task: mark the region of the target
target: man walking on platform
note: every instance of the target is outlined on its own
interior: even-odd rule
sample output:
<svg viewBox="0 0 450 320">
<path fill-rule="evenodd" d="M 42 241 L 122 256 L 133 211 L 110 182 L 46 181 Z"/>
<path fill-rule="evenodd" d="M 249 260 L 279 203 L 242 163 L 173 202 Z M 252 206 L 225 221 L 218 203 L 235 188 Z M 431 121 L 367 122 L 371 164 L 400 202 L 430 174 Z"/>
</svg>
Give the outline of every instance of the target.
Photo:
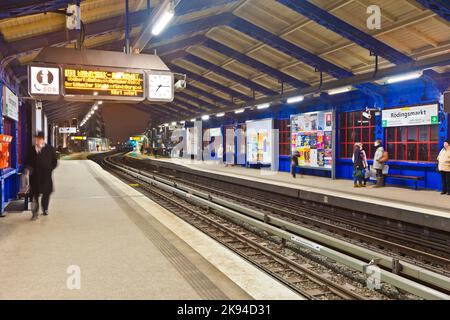
<svg viewBox="0 0 450 320">
<path fill-rule="evenodd" d="M 32 216 L 31 220 L 35 220 L 38 218 L 39 204 L 39 198 L 42 194 L 41 204 L 44 215 L 48 215 L 48 211 L 50 195 L 53 190 L 52 172 L 57 167 L 57 160 L 56 153 L 53 147 L 45 143 L 45 137 L 43 132 L 38 132 L 35 138 L 35 144 L 28 153 L 24 163 L 25 169 L 25 174 L 29 174 L 30 180 L 31 193 L 33 198 L 32 209 Z"/>
</svg>

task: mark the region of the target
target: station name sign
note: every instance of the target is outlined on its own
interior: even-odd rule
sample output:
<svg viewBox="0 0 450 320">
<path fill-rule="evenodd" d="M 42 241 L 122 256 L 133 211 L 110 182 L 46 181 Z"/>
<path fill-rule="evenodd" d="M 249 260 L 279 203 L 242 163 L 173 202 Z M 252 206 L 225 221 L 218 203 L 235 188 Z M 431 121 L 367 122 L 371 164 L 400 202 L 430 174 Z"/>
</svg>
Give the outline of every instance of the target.
<svg viewBox="0 0 450 320">
<path fill-rule="evenodd" d="M 65 96 L 74 96 L 95 97 L 100 99 L 117 98 L 124 98 L 127 100 L 145 100 L 144 77 L 144 72 L 131 72 L 123 70 L 89 69 L 87 68 L 63 67 L 63 88 Z"/>
<path fill-rule="evenodd" d="M 77 132 L 77 128 L 75 127 L 60 127 L 59 129 L 59 133 L 64 134 L 68 134 L 75 133 Z"/>
<path fill-rule="evenodd" d="M 420 125 L 430 125 L 439 123 L 438 112 L 438 104 L 433 104 L 429 105 L 409 107 L 394 109 L 387 109 L 382 111 L 382 126 L 385 127 L 411 126 Z"/>
</svg>

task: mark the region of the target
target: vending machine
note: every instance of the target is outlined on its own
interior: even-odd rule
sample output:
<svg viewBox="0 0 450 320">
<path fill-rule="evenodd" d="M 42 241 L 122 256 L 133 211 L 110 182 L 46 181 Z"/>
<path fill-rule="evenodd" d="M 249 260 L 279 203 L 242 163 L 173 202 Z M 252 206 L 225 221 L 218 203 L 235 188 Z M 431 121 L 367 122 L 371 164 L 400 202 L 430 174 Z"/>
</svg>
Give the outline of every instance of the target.
<svg viewBox="0 0 450 320">
<path fill-rule="evenodd" d="M 10 157 L 9 150 L 9 146 L 12 140 L 12 136 L 0 134 L 0 169 L 4 169 L 10 167 L 9 159 Z"/>
</svg>

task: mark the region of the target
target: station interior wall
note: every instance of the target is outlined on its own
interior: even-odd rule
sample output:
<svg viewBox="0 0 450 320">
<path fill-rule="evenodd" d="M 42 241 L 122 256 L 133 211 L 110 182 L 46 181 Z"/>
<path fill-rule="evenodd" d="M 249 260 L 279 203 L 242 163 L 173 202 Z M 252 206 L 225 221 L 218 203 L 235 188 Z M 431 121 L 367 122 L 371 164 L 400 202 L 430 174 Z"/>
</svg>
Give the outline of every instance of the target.
<svg viewBox="0 0 450 320">
<path fill-rule="evenodd" d="M 1 212 L 3 212 L 9 201 L 16 198 L 20 187 L 20 180 L 19 175 L 23 170 L 23 163 L 26 152 L 31 142 L 31 108 L 28 102 L 19 101 L 19 120 L 17 121 L 7 118 L 2 115 L 0 118 L 0 134 L 5 134 L 13 136 L 9 149 L 10 155 L 9 167 L 4 169 L 0 169 L 1 190 L 0 197 Z M 0 102 L 2 102 L 3 86 L 7 86 L 14 94 L 18 95 L 19 87 L 10 85 L 11 82 L 1 76 L 0 81 Z"/>
<path fill-rule="evenodd" d="M 375 106 L 381 110 L 386 109 L 431 104 L 438 104 L 439 112 L 439 149 L 442 148 L 443 142 L 449 138 L 449 119 L 448 114 L 444 112 L 442 97 L 442 89 L 430 81 L 422 79 L 418 79 L 384 86 L 375 94 L 368 94 L 355 90 L 348 93 L 334 96 L 323 95 L 317 98 L 309 99 L 297 104 L 283 104 L 263 110 L 247 111 L 241 114 L 234 114 L 228 117 L 218 118 L 213 116 L 207 121 L 203 121 L 203 128 L 212 128 L 221 127 L 223 135 L 226 127 L 232 126 L 237 127 L 245 125 L 245 121 L 262 119 L 273 118 L 275 125 L 274 129 L 278 129 L 281 121 L 290 121 L 290 116 L 296 114 L 317 111 L 335 110 L 336 116 L 334 125 L 336 129 L 336 147 L 334 160 L 336 164 L 336 178 L 343 179 L 352 179 L 353 171 L 352 159 L 346 158 L 339 158 L 339 117 L 348 112 L 363 112 L 367 107 L 371 108 Z M 420 188 L 431 189 L 441 189 L 441 177 L 437 170 L 436 161 L 423 162 L 417 161 L 392 161 L 388 162 L 390 174 L 399 174 L 407 176 L 419 176 L 424 178 L 418 184 Z M 385 129 L 382 127 L 381 116 L 375 116 L 375 139 L 381 139 L 386 149 Z M 289 172 L 291 159 L 290 154 L 279 154 L 279 171 Z M 308 169 L 301 169 L 302 173 L 319 176 L 331 177 L 331 171 Z M 414 181 L 401 181 L 395 180 L 396 185 L 414 186 Z M 290 131 L 288 135 L 289 151 L 290 149 Z M 373 162 L 369 160 L 369 166 Z M 281 131 L 280 140 L 282 135 Z"/>
</svg>

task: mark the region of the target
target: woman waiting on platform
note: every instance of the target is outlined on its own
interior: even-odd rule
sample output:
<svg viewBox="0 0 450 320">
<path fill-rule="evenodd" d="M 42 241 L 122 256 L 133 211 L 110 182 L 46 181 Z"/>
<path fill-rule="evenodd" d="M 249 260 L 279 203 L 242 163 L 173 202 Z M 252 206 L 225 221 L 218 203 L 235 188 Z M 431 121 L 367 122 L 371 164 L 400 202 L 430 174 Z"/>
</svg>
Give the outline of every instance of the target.
<svg viewBox="0 0 450 320">
<path fill-rule="evenodd" d="M 449 142 L 447 139 L 444 143 L 443 149 L 440 152 L 437 159 L 438 161 L 438 169 L 441 175 L 442 179 L 442 190 L 441 194 L 446 194 L 450 195 L 450 147 Z"/>
</svg>

